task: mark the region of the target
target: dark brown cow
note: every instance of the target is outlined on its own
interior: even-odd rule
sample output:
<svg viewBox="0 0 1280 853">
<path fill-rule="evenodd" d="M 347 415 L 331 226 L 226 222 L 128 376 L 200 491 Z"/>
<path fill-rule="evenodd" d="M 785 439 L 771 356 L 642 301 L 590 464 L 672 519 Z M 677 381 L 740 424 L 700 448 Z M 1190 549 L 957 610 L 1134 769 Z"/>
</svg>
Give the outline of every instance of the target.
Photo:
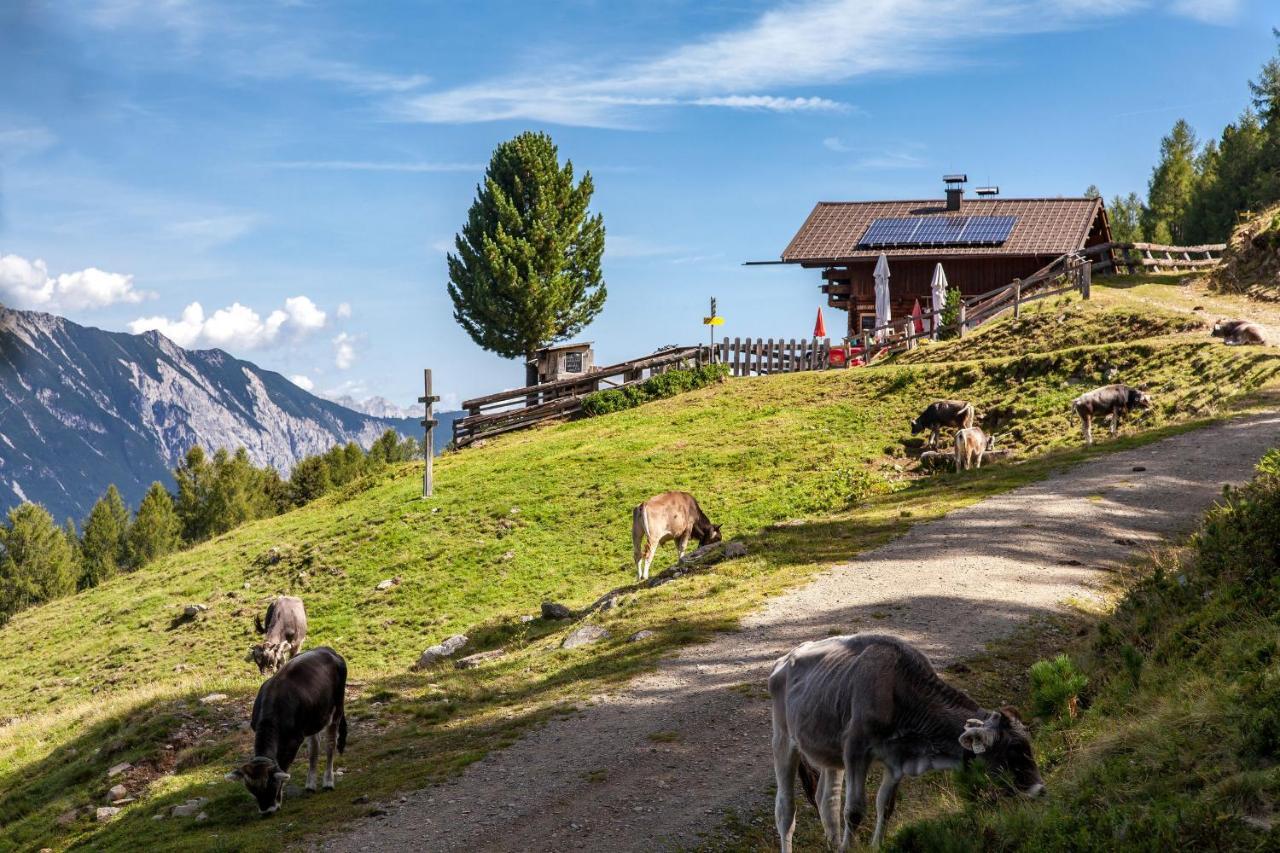
<svg viewBox="0 0 1280 853">
<path fill-rule="evenodd" d="M 975 419 L 974 407 L 969 402 L 957 400 L 941 400 L 930 404 L 911 424 L 911 434 L 915 435 L 926 429 L 931 430 L 930 448 L 936 449 L 940 432 L 943 427 L 958 429 L 972 427 Z"/>
<path fill-rule="evenodd" d="M 344 752 L 347 733 L 344 706 L 347 669 L 345 660 L 331 648 L 319 647 L 294 657 L 260 687 L 252 710 L 251 727 L 255 734 L 254 755 L 251 760 L 227 774 L 226 779 L 243 783 L 257 801 L 260 814 L 265 817 L 278 810 L 284 799 L 285 784 L 290 778 L 288 770 L 304 740 L 308 740 L 309 762 L 306 790 L 315 791 L 319 748 L 318 735 L 323 731 L 326 737 L 327 763 L 323 779 L 324 789 L 334 789 L 334 750 Z"/>
<path fill-rule="evenodd" d="M 960 767 L 979 753 L 1020 793 L 1034 798 L 1044 790 L 1026 730 L 1014 709 L 985 710 L 965 694 L 940 679 L 925 656 L 898 637 L 858 634 L 805 643 L 777 661 L 768 681 L 772 702 L 772 740 L 776 784 L 775 819 L 783 853 L 790 853 L 795 814 L 794 781 L 798 771 L 807 796 L 818 808 L 828 842 L 846 852 L 865 813 L 865 780 L 872 760 L 879 760 L 886 770 L 876 799 L 877 819 L 871 845 L 880 845 L 893 810 L 897 787 L 903 776 L 917 776 L 932 770 Z M 846 787 L 843 810 L 839 807 L 842 781 Z"/>
<path fill-rule="evenodd" d="M 1265 345 L 1266 341 L 1262 327 L 1252 321 L 1238 319 L 1234 320 L 1220 320 L 1212 327 L 1211 336 L 1223 338 L 1224 342 L 1229 345 Z"/>
<path fill-rule="evenodd" d="M 696 538 L 700 546 L 721 541 L 720 526 L 712 524 L 693 496 L 685 492 L 669 491 L 650 498 L 633 509 L 633 557 L 637 572 L 637 580 L 648 579 L 651 565 L 661 544 L 674 539 L 677 546 L 679 558 L 683 558 L 689 539 Z"/>
<path fill-rule="evenodd" d="M 279 596 L 268 606 L 265 624 L 255 615 L 254 621 L 256 630 L 264 635 L 263 642 L 250 648 L 249 659 L 257 664 L 261 674 L 275 673 L 288 660 L 300 652 L 306 636 L 307 622 L 302 599 L 291 596 Z"/>
<path fill-rule="evenodd" d="M 1073 409 L 1080 418 L 1085 439 L 1088 446 L 1093 443 L 1091 427 L 1094 417 L 1111 416 L 1110 434 L 1115 437 L 1123 415 L 1134 409 L 1149 409 L 1152 401 L 1146 392 L 1123 384 L 1112 384 L 1091 391 L 1076 398 L 1072 403 Z"/>
</svg>

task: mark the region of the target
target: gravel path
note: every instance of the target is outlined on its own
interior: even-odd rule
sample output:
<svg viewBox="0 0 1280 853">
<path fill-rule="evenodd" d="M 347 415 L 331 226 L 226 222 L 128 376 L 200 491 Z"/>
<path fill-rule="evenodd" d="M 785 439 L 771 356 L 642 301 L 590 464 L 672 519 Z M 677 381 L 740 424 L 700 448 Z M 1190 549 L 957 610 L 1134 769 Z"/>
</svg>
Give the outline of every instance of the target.
<svg viewBox="0 0 1280 853">
<path fill-rule="evenodd" d="M 873 630 L 898 634 L 919 645 L 939 667 L 979 652 L 1029 618 L 1057 610 L 1067 598 L 1095 598 L 1109 571 L 1145 547 L 1189 530 L 1225 484 L 1245 481 L 1262 452 L 1280 443 L 1280 413 L 1237 419 L 1136 449 L 1102 455 L 1042 482 L 993 497 L 913 529 L 897 540 L 824 572 L 805 586 L 770 600 L 735 632 L 686 650 L 572 718 L 557 720 L 465 769 L 454 781 L 413 793 L 384 816 L 364 822 L 322 845 L 324 850 L 519 851 L 647 851 L 696 842 L 698 832 L 713 829 L 728 809 L 749 810 L 768 803 L 771 787 L 768 709 L 760 694 L 773 660 L 800 642 L 830 633 Z M 677 740 L 651 734 L 677 732 Z"/>
</svg>

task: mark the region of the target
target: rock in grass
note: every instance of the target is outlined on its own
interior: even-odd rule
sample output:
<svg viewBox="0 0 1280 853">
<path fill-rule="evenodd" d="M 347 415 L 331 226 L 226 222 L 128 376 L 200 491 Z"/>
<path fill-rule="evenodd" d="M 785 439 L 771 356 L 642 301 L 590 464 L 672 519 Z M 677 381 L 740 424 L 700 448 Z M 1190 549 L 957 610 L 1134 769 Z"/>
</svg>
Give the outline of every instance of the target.
<svg viewBox="0 0 1280 853">
<path fill-rule="evenodd" d="M 201 704 L 208 705 L 215 704 L 227 699 L 228 695 L 224 693 L 215 693 L 217 692 L 206 695 L 199 700 Z"/>
<path fill-rule="evenodd" d="M 574 612 L 564 605 L 556 602 L 543 602 L 541 605 L 541 614 L 543 619 L 552 620 L 563 620 L 572 618 Z"/>
<path fill-rule="evenodd" d="M 186 604 L 183 611 L 183 617 L 187 619 L 192 619 L 208 609 L 206 605 L 197 603 L 197 604 Z"/>
<path fill-rule="evenodd" d="M 121 811 L 121 808 L 112 806 L 105 806 L 96 808 L 95 815 L 95 820 L 99 822 L 105 822 L 109 821 L 117 814 Z"/>
<path fill-rule="evenodd" d="M 724 551 L 724 555 L 726 559 L 733 559 L 745 556 L 748 552 L 747 546 L 742 541 L 732 541 L 725 544 Z"/>
<path fill-rule="evenodd" d="M 400 578 L 398 577 L 388 579 L 384 580 L 377 584 L 376 589 L 379 591 L 385 591 L 400 583 Z"/>
<path fill-rule="evenodd" d="M 108 778 L 112 778 L 133 768 L 133 764 L 127 762 L 123 762 L 112 766 L 107 771 Z"/>
<path fill-rule="evenodd" d="M 124 784 L 118 784 L 109 789 L 108 794 L 108 798 L 110 802 L 116 802 L 124 799 L 128 797 L 128 791 Z"/>
<path fill-rule="evenodd" d="M 608 632 L 600 626 L 591 624 L 584 624 L 569 634 L 562 643 L 562 648 L 570 649 L 593 643 L 608 637 Z"/>
<path fill-rule="evenodd" d="M 459 669 L 469 669 L 477 667 L 489 661 L 503 656 L 505 653 L 505 649 L 497 649 L 478 653 L 459 659 L 454 666 Z"/>
<path fill-rule="evenodd" d="M 644 629 L 633 634 L 628 640 L 628 642 L 640 642 L 656 636 L 656 632 L 648 629 Z"/>
<path fill-rule="evenodd" d="M 171 816 L 176 817 L 191 817 L 200 812 L 202 808 L 207 802 L 207 798 L 193 798 L 184 803 L 173 806 L 171 810 Z"/>
<path fill-rule="evenodd" d="M 415 669 L 421 670 L 434 664 L 440 660 L 451 656 L 466 646 L 469 640 L 465 635 L 454 635 L 440 643 L 427 648 L 422 654 L 415 665 Z"/>
</svg>

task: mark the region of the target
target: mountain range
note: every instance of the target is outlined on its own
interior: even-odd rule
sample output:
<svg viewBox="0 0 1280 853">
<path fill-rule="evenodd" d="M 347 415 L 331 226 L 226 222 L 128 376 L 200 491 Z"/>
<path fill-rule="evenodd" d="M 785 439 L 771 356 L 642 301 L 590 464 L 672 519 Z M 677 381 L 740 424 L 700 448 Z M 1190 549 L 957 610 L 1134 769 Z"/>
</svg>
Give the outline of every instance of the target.
<svg viewBox="0 0 1280 853">
<path fill-rule="evenodd" d="M 211 449 L 244 447 L 255 464 L 273 466 L 286 477 L 298 460 L 352 440 L 367 448 L 387 428 L 421 439 L 420 419 L 378 397 L 359 411 L 303 390 L 282 375 L 237 358 L 220 349 L 186 350 L 156 331 L 135 335 L 85 327 L 53 314 L 0 309 L 0 510 L 28 499 L 42 504 L 59 520 L 69 516 L 80 521 L 109 484 L 116 484 L 128 504 L 135 507 L 150 484 L 157 480 L 172 488 L 171 470 L 194 444 Z M 439 413 L 435 441 L 437 452 L 451 437 L 451 420 L 462 413 Z"/>
</svg>

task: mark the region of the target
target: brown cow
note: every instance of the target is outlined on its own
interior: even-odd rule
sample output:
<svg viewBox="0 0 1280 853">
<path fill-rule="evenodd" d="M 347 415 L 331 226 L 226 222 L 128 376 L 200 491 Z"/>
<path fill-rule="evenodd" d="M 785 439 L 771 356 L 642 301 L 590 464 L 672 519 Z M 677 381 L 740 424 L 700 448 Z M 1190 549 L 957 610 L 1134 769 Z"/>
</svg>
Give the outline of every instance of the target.
<svg viewBox="0 0 1280 853">
<path fill-rule="evenodd" d="M 956 471 L 962 471 L 972 468 L 980 469 L 984 453 L 994 450 L 995 437 L 985 435 L 982 429 L 975 427 L 960 429 L 956 434 L 954 445 Z"/>
<path fill-rule="evenodd" d="M 248 659 L 257 664 L 262 675 L 273 674 L 290 659 L 299 654 L 306 636 L 307 622 L 302 599 L 291 596 L 279 596 L 267 608 L 265 625 L 255 614 L 254 620 L 256 631 L 265 635 L 262 643 L 251 647 Z"/>
<path fill-rule="evenodd" d="M 637 580 L 648 580 L 651 565 L 661 544 L 674 539 L 678 550 L 679 558 L 683 558 L 689 539 L 696 538 L 701 546 L 721 541 L 720 525 L 713 525 L 702 510 L 693 496 L 685 492 L 669 491 L 648 499 L 633 510 L 633 557 L 637 572 Z"/>
<path fill-rule="evenodd" d="M 962 429 L 972 427 L 975 420 L 975 413 L 972 404 L 966 401 L 954 400 L 941 400 L 930 404 L 911 424 L 911 434 L 915 435 L 926 429 L 931 430 L 930 448 L 936 449 L 940 432 L 943 427 Z"/>
<path fill-rule="evenodd" d="M 1073 409 L 1080 418 L 1085 439 L 1087 445 L 1092 445 L 1092 421 L 1094 417 L 1111 416 L 1110 434 L 1115 437 L 1123 415 L 1134 409 L 1149 409 L 1152 401 L 1146 392 L 1123 384 L 1112 384 L 1094 390 L 1080 396 L 1072 402 Z"/>
<path fill-rule="evenodd" d="M 1263 328 L 1249 320 L 1219 320 L 1211 330 L 1211 336 L 1223 338 L 1224 342 L 1229 345 L 1265 345 L 1266 341 Z"/>
</svg>

